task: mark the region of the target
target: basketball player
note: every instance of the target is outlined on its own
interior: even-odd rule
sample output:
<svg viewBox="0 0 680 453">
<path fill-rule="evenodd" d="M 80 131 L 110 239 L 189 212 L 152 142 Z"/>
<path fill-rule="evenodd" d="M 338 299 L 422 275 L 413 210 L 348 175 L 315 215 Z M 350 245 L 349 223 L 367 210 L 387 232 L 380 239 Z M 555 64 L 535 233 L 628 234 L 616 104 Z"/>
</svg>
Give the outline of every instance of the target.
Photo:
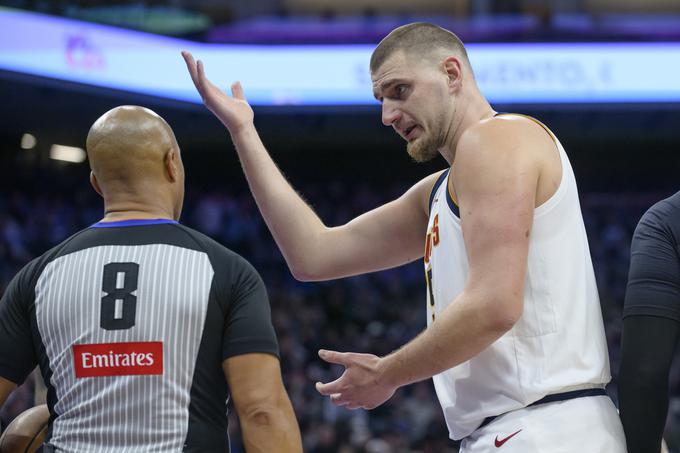
<svg viewBox="0 0 680 453">
<path fill-rule="evenodd" d="M 620 453 L 626 451 L 622 429 L 615 407 L 603 390 L 610 377 L 607 350 L 597 290 L 574 177 L 567 155 L 555 136 L 538 121 L 518 114 L 496 114 L 479 91 L 463 45 L 455 35 L 435 25 L 416 23 L 395 29 L 378 45 L 371 58 L 370 69 L 375 97 L 382 103 L 382 121 L 406 140 L 408 153 L 417 161 L 426 161 L 440 153 L 452 167 L 424 178 L 399 198 L 338 227 L 328 228 L 293 190 L 272 161 L 253 126 L 253 113 L 238 82 L 233 85 L 231 98 L 207 80 L 203 65 L 187 53 L 183 54 L 191 76 L 205 104 L 229 130 L 256 201 L 293 274 L 300 280 L 327 280 L 394 267 L 423 257 L 427 282 L 427 330 L 388 357 L 320 350 L 320 358 L 347 368 L 337 381 L 316 385 L 319 392 L 345 408 L 373 408 L 385 402 L 399 387 L 432 377 L 452 439 L 462 439 L 462 452 L 531 452 Z"/>
<path fill-rule="evenodd" d="M 51 416 L 45 451 L 111 452 L 136 451 L 228 452 L 227 403 L 231 396 L 240 421 L 246 451 L 301 452 L 301 439 L 293 410 L 281 380 L 277 343 L 271 321 L 267 294 L 259 275 L 244 259 L 201 234 L 178 223 L 184 196 L 184 169 L 178 145 L 170 127 L 160 116 L 145 108 L 124 105 L 108 112 L 95 122 L 87 137 L 92 186 L 104 198 L 105 216 L 101 221 L 78 233 L 25 266 L 11 282 L 0 303 L 0 404 L 38 363 L 48 388 L 48 405 Z"/>
<path fill-rule="evenodd" d="M 680 258 L 678 254 L 680 243 L 680 191 L 670 197 L 657 203 L 644 214 L 635 231 L 631 246 L 631 261 L 623 314 L 622 357 L 619 378 L 619 395 L 621 416 L 630 453 L 659 453 L 668 410 L 669 375 L 680 332 Z"/>
</svg>

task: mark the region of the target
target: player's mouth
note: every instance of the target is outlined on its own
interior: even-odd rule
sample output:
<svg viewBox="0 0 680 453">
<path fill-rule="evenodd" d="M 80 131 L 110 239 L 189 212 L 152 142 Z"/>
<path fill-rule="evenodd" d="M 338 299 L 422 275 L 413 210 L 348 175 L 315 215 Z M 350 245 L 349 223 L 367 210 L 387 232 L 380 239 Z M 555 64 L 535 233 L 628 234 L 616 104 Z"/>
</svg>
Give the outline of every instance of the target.
<svg viewBox="0 0 680 453">
<path fill-rule="evenodd" d="M 404 130 L 403 136 L 406 140 L 410 142 L 411 141 L 419 136 L 419 129 L 417 125 L 412 125 Z"/>
</svg>

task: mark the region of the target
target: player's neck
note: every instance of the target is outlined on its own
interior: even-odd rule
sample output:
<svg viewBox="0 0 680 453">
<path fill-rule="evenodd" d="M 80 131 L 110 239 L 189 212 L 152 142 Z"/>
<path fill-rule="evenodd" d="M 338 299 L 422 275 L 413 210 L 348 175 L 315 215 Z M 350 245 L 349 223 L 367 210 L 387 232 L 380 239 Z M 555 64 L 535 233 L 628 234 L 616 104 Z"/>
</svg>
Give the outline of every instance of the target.
<svg viewBox="0 0 680 453">
<path fill-rule="evenodd" d="M 451 130 L 447 136 L 446 145 L 439 151 L 451 166 L 455 159 L 457 145 L 464 132 L 474 125 L 485 119 L 492 117 L 495 113 L 489 103 L 479 92 L 474 92 L 468 101 L 460 102 L 461 108 L 458 115 L 455 115 L 451 125 Z"/>
</svg>

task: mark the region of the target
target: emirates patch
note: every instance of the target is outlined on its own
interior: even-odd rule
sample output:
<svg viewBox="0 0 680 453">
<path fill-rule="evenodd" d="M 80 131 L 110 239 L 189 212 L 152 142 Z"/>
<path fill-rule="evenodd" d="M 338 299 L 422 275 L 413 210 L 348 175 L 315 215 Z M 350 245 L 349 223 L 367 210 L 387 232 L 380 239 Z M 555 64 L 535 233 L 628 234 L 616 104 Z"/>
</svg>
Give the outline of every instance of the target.
<svg viewBox="0 0 680 453">
<path fill-rule="evenodd" d="M 124 343 L 88 344 L 72 345 L 76 378 L 111 376 L 140 375 L 163 375 L 163 342 L 127 342 Z"/>
</svg>

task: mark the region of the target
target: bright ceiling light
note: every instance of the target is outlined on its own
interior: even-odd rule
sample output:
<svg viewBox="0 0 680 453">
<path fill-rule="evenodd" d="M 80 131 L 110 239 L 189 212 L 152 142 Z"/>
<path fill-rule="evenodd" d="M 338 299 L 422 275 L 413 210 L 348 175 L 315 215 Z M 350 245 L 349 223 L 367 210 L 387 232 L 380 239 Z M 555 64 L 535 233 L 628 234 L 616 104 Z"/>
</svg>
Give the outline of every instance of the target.
<svg viewBox="0 0 680 453">
<path fill-rule="evenodd" d="M 32 149 L 36 146 L 37 142 L 36 137 L 29 133 L 24 133 L 21 139 L 21 148 L 27 150 Z"/>
<path fill-rule="evenodd" d="M 84 150 L 80 148 L 56 144 L 52 144 L 50 151 L 50 158 L 63 161 L 78 163 L 84 162 L 86 158 L 86 154 Z"/>
</svg>

